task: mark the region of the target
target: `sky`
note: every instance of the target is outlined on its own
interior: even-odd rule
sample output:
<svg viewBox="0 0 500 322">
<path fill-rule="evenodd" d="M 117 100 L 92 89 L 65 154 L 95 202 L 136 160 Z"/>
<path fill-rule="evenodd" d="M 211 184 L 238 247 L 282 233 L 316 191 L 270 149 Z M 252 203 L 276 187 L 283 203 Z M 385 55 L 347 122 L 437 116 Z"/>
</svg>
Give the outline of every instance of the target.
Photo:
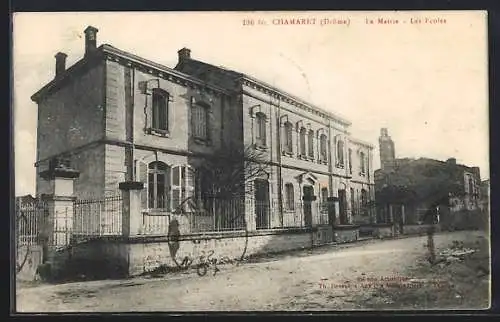
<svg viewBox="0 0 500 322">
<path fill-rule="evenodd" d="M 306 100 L 326 110 L 339 114 L 352 122 L 350 130 L 353 136 L 375 145 L 373 168 L 380 168 L 378 141 L 381 128 L 386 127 L 395 143 L 397 157 L 425 157 L 445 160 L 454 156 L 458 163 L 480 167 L 482 180 L 489 178 L 489 155 L 487 53 L 487 14 L 481 11 L 348 12 L 305 11 L 301 12 L 173 12 L 15 13 L 13 21 L 13 107 L 16 195 L 35 194 L 35 178 L 37 106 L 29 97 L 52 79 L 55 71 L 55 54 L 60 51 L 67 54 L 67 68 L 83 57 L 84 47 L 83 30 L 90 24 L 98 29 L 97 46 L 105 43 L 173 68 L 177 61 L 177 51 L 184 47 L 190 48 L 192 58 L 246 73 Z"/>
</svg>

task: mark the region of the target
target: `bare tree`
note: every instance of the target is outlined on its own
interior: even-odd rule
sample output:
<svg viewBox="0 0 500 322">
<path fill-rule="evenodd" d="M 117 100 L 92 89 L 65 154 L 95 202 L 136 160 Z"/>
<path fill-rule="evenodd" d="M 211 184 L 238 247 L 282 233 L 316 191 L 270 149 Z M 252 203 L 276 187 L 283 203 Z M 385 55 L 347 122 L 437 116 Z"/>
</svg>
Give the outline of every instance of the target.
<svg viewBox="0 0 500 322">
<path fill-rule="evenodd" d="M 184 213 L 188 208 L 192 211 L 208 210 L 215 218 L 216 228 L 222 229 L 233 227 L 240 227 L 245 230 L 246 243 L 239 261 L 243 260 L 246 253 L 248 238 L 247 224 L 245 216 L 245 198 L 253 194 L 253 180 L 266 175 L 269 168 L 268 154 L 251 146 L 242 146 L 241 148 L 221 149 L 214 151 L 213 156 L 206 158 L 201 166 L 197 168 L 196 172 L 201 181 L 200 188 L 201 205 L 195 196 L 184 199 L 177 208 L 176 213 Z M 176 244 L 172 242 L 171 253 L 174 258 L 178 248 Z M 168 232 L 178 237 L 178 232 Z"/>
</svg>

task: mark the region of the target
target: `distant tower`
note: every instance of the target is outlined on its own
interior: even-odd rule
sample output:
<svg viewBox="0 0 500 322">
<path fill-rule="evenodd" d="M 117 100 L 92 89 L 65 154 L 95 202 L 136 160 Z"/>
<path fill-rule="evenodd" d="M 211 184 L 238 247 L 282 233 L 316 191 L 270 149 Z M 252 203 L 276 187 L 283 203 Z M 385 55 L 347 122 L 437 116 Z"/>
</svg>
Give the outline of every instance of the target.
<svg viewBox="0 0 500 322">
<path fill-rule="evenodd" d="M 380 162 L 381 160 L 381 169 L 387 169 L 391 168 L 394 164 L 395 158 L 395 148 L 394 143 L 391 138 L 388 134 L 387 128 L 381 128 L 381 134 L 379 138 Z"/>
</svg>

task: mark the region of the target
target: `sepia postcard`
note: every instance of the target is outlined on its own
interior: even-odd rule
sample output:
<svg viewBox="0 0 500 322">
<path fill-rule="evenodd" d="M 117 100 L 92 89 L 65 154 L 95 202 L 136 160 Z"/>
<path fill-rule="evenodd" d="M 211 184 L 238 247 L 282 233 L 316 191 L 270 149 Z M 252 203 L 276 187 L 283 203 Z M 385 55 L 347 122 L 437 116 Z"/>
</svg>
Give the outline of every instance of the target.
<svg viewBox="0 0 500 322">
<path fill-rule="evenodd" d="M 15 162 L 15 207 L 12 211 L 14 300 L 16 313 L 87 312 L 201 312 L 276 311 L 485 310 L 491 306 L 487 11 L 283 11 L 215 12 L 100 12 L 14 13 L 13 18 L 13 87 L 12 100 Z"/>
</svg>

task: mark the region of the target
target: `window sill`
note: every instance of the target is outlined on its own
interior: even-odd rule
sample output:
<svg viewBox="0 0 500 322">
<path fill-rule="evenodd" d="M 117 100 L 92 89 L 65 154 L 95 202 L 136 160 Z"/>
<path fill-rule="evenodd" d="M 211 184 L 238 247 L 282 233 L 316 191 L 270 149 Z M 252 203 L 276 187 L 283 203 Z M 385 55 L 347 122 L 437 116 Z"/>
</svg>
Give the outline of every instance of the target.
<svg viewBox="0 0 500 322">
<path fill-rule="evenodd" d="M 282 151 L 282 155 L 290 157 L 293 157 L 293 152 Z"/>
<path fill-rule="evenodd" d="M 169 131 L 165 130 L 155 129 L 151 128 L 147 128 L 146 131 L 147 134 L 164 137 L 169 137 L 170 135 Z"/>
<path fill-rule="evenodd" d="M 321 164 L 327 165 L 329 163 L 325 160 L 318 160 L 318 163 Z"/>
<path fill-rule="evenodd" d="M 336 168 L 343 169 L 344 169 L 344 165 L 342 164 L 336 164 Z"/>
</svg>

